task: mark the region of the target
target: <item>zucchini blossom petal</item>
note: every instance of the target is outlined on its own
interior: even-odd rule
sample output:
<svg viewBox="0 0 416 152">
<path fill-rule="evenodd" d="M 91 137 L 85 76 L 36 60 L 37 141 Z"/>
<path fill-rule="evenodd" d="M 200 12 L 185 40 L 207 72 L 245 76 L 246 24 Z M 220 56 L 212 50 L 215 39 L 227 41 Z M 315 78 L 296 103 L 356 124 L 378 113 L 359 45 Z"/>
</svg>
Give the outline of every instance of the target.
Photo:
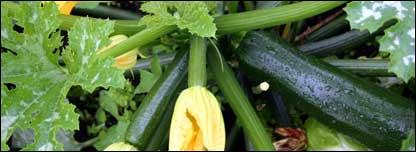
<svg viewBox="0 0 416 152">
<path fill-rule="evenodd" d="M 198 86 L 193 86 L 181 92 L 177 100 L 174 111 L 170 128 L 169 145 L 169 150 L 179 151 L 180 150 L 196 150 L 223 151 L 225 146 L 225 128 L 220 106 L 215 96 L 208 90 L 204 87 Z"/>
</svg>

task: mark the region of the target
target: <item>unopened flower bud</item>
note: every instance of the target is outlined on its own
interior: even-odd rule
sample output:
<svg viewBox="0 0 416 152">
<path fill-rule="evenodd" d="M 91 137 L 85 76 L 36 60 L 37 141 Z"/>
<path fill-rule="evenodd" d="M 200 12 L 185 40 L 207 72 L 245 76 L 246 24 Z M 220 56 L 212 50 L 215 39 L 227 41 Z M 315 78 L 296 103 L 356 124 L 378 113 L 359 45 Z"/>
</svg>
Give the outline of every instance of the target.
<svg viewBox="0 0 416 152">
<path fill-rule="evenodd" d="M 119 69 L 129 69 L 133 67 L 137 62 L 137 56 L 138 50 L 137 48 L 118 56 L 115 59 L 115 64 L 114 62 L 113 66 Z M 124 35 L 115 35 L 111 37 L 110 36 L 111 44 L 103 48 L 97 52 L 98 54 L 102 52 L 106 51 L 110 48 L 123 41 L 127 39 L 128 39 L 128 37 Z"/>
</svg>

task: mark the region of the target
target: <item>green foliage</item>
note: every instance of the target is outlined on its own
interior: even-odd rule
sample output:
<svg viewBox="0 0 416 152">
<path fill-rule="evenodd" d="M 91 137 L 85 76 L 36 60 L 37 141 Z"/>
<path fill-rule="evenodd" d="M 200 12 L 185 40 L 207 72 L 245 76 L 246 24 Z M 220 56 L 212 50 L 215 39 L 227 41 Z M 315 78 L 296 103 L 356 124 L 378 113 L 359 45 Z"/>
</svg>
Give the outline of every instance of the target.
<svg viewBox="0 0 416 152">
<path fill-rule="evenodd" d="M 113 116 L 119 120 L 120 115 L 119 114 L 119 107 L 127 108 L 129 102 L 131 101 L 133 92 L 133 86 L 129 83 L 131 82 L 126 81 L 125 88 L 122 89 L 110 87 L 108 91 L 104 90 L 103 89 L 100 93 L 99 100 L 100 107 L 111 114 Z"/>
<path fill-rule="evenodd" d="M 59 13 L 55 3 L 45 3 L 42 8 L 40 2 L 20 2 L 20 11 L 13 14 L 6 8 L 1 8 L 1 39 L 2 47 L 9 49 L 10 51 L 2 53 L 1 68 L 1 79 L 2 85 L 1 100 L 1 144 L 2 150 L 8 150 L 6 143 L 16 128 L 26 129 L 30 128 L 34 130 L 34 142 L 26 146 L 23 150 L 63 150 L 63 145 L 56 138 L 57 132 L 60 128 L 69 131 L 77 129 L 79 124 L 78 119 L 79 115 L 74 111 L 75 107 L 66 100 L 66 96 L 71 86 L 78 85 L 91 92 L 98 86 L 123 88 L 125 79 L 122 71 L 111 67 L 114 61 L 110 58 L 102 59 L 96 58 L 95 52 L 100 48 L 108 44 L 108 36 L 113 30 L 113 22 L 92 20 L 85 18 L 79 19 L 68 33 L 69 37 L 69 46 L 63 51 L 63 58 L 66 66 L 58 65 L 59 53 L 53 51 L 62 45 L 62 37 L 56 31 L 62 22 L 58 17 Z M 20 33 L 13 30 L 12 17 L 19 26 L 23 27 L 24 31 Z M 3 85 L 7 83 L 15 84 L 16 88 L 9 90 Z"/>
<path fill-rule="evenodd" d="M 381 1 L 377 2 L 363 1 L 361 2 L 357 1 L 349 3 L 345 9 L 348 15 L 347 18 L 349 21 L 352 28 L 361 30 L 368 29 L 371 34 L 378 29 L 387 21 L 393 19 L 397 19 L 398 21 L 395 25 L 385 30 L 385 35 L 377 41 L 380 43 L 380 51 L 390 53 L 389 72 L 393 72 L 400 78 L 407 82 L 411 78 L 415 77 L 415 1 Z"/>
<path fill-rule="evenodd" d="M 151 65 L 151 72 L 150 72 L 146 70 L 140 70 L 140 83 L 136 88 L 134 93 L 136 94 L 145 93 L 149 92 L 150 90 L 162 74 L 162 68 L 160 64 L 159 59 L 157 55 L 156 54 L 153 58 L 152 56 Z"/>
<path fill-rule="evenodd" d="M 7 7 L 2 1 L 1 19 L 1 150 L 5 151 L 11 148 L 22 148 L 26 150 L 48 151 L 53 150 L 79 150 L 92 145 L 98 150 L 103 150 L 112 143 L 125 142 L 125 136 L 133 113 L 139 103 L 132 99 L 136 94 L 140 94 L 136 100 L 141 100 L 151 89 L 162 74 L 163 57 L 159 60 L 158 54 L 189 48 L 189 36 L 196 35 L 202 37 L 215 37 L 218 30 L 214 20 L 216 10 L 223 12 L 222 5 L 217 5 L 216 1 L 204 2 L 200 1 L 186 2 L 163 1 L 143 2 L 140 9 L 148 14 L 141 19 L 139 24 L 144 25 L 149 29 L 168 26 L 173 30 L 174 24 L 180 29 L 170 34 L 160 32 L 150 39 L 150 31 L 142 37 L 141 56 L 155 54 L 151 59 L 150 70 L 140 70 L 140 83 L 136 88 L 124 78 L 125 71 L 113 68 L 114 58 L 102 58 L 96 55 L 97 51 L 109 44 L 109 35 L 116 29 L 118 33 L 139 31 L 134 29 L 138 24 L 132 22 L 91 19 L 87 17 L 61 16 L 55 3 L 27 2 L 11 3 Z M 398 19 L 397 23 L 385 31 L 385 35 L 379 39 L 381 56 L 386 57 L 390 54 L 389 70 L 409 84 L 393 86 L 397 93 L 403 93 L 410 87 L 410 94 L 414 96 L 414 80 L 415 74 L 414 19 L 415 2 L 350 2 L 346 9 L 351 27 L 372 32 L 378 30 L 387 20 Z M 207 86 L 222 102 L 229 104 L 245 128 L 245 133 L 251 136 L 258 148 L 272 149 L 268 135 L 273 133 L 263 130 L 261 123 L 268 129 L 272 126 L 278 125 L 272 105 L 263 99 L 256 99 L 259 110 L 255 111 L 235 82 L 233 72 L 229 68 L 223 69 L 222 59 L 210 56 L 213 68 L 208 71 L 208 77 L 218 79 L 218 87 L 211 80 Z M 236 32 L 225 37 L 231 48 L 237 48 L 247 32 L 242 30 L 253 30 L 262 27 L 271 27 L 292 21 L 306 18 L 333 7 L 317 9 L 320 4 L 311 2 L 305 10 L 310 13 L 300 15 L 282 8 L 280 12 L 270 12 L 270 8 L 282 5 L 282 1 L 267 2 L 259 1 L 256 9 L 265 9 L 258 12 L 217 17 L 220 34 Z M 354 139 L 333 130 L 309 117 L 305 124 L 308 140 L 308 150 L 370 150 Z M 303 127 L 303 117 L 307 114 L 288 104 L 288 111 L 295 127 Z M 75 140 L 74 131 L 79 129 L 79 120 L 86 123 L 87 136 L 96 136 L 86 142 L 81 143 Z M 237 13 L 240 4 L 250 4 L 250 10 L 255 9 L 250 2 L 226 2 L 229 14 Z M 414 130 L 403 142 L 401 150 L 414 151 Z M 77 8 L 95 9 L 101 1 L 79 2 Z M 64 24 L 69 38 L 64 40 L 59 29 Z M 227 90 L 229 97 L 239 100 L 226 100 Z M 24 32 L 17 32 L 16 27 L 21 27 Z M 227 56 L 235 57 L 231 52 L 227 52 Z M 163 35 L 157 42 L 153 40 Z M 275 22 L 272 16 L 278 16 Z M 80 107 L 71 104 L 68 99 L 75 104 Z M 230 110 L 226 106 L 222 110 Z M 260 116 L 261 122 L 256 116 Z M 99 93 L 97 98 L 95 93 Z"/>
<path fill-rule="evenodd" d="M 402 146 L 400 150 L 403 151 L 415 151 L 415 132 L 413 129 L 409 134 L 407 138 L 403 141 Z"/>
<path fill-rule="evenodd" d="M 130 118 L 131 114 L 125 114 L 119 119 L 117 124 L 112 126 L 106 130 L 99 133 L 98 138 L 98 140 L 95 144 L 94 142 L 94 147 L 98 149 L 97 150 L 101 151 L 105 149 L 108 146 L 114 143 L 120 142 L 124 142 L 125 140 L 125 133 L 130 123 Z"/>
<path fill-rule="evenodd" d="M 210 3 L 198 2 L 184 2 L 162 1 L 153 1 L 151 2 L 146 2 L 141 6 L 141 10 L 150 14 L 145 16 L 140 20 L 139 24 L 144 25 L 148 27 L 153 27 L 171 25 L 177 25 L 181 29 L 187 29 L 190 33 L 198 35 L 202 37 L 215 37 L 215 33 L 217 29 L 213 21 L 213 17 L 209 15 L 210 9 L 216 8 Z"/>
<path fill-rule="evenodd" d="M 309 118 L 305 123 L 306 133 L 308 141 L 308 150 L 317 151 L 352 151 L 359 150 L 363 151 L 370 150 L 354 139 L 350 137 L 337 132 L 336 131 L 331 129 L 312 118 Z"/>
</svg>

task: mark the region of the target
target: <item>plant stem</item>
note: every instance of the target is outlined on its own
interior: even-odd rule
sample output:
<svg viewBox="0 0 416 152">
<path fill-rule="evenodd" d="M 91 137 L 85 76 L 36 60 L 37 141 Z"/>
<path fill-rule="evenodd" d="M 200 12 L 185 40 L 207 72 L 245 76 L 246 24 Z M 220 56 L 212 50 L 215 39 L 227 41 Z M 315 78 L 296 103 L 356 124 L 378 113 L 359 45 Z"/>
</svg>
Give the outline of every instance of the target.
<svg viewBox="0 0 416 152">
<path fill-rule="evenodd" d="M 123 41 L 117 45 L 114 46 L 106 51 L 103 52 L 97 55 L 100 57 L 114 57 L 122 54 L 137 47 L 143 46 L 144 45 L 158 38 L 163 35 L 172 31 L 176 29 L 176 26 L 159 26 L 161 27 L 151 28 L 147 28 L 143 30 L 128 38 L 127 40 Z"/>
<path fill-rule="evenodd" d="M 110 34 L 112 35 L 123 34 L 129 36 L 141 31 L 146 28 L 143 26 L 138 25 L 138 20 L 109 20 L 111 21 L 115 21 L 114 28 L 114 32 Z M 69 30 L 73 25 L 77 19 L 82 18 L 81 16 L 65 15 L 59 14 L 61 15 L 59 15 L 62 21 L 62 23 L 60 27 L 60 29 L 65 30 Z M 95 20 L 104 20 L 102 19 L 94 18 L 90 18 L 90 19 Z"/>
<path fill-rule="evenodd" d="M 250 11 L 241 13 L 231 14 L 216 17 L 214 21 L 218 29 L 217 33 L 218 35 L 242 31 L 270 27 L 304 19 L 321 13 L 336 7 L 344 3 L 336 1 L 338 2 L 301 2 L 274 8 Z M 134 48 L 139 47 L 156 39 L 163 35 L 175 30 L 175 26 L 167 26 L 154 28 L 143 30 L 143 27 L 135 29 L 136 31 L 127 26 L 125 27 L 121 27 L 115 28 L 115 33 L 120 33 L 125 32 L 129 34 L 140 31 L 125 41 L 122 42 L 100 55 L 101 57 L 114 56 L 120 55 Z M 64 20 L 63 27 L 67 29 L 71 27 L 75 21 L 73 16 L 71 20 Z M 15 4 L 2 2 L 2 6 L 20 8 Z M 13 11 L 20 11 L 17 9 L 10 9 Z M 137 26 L 137 20 L 135 25 L 133 26 Z M 130 25 L 134 23 L 129 23 Z"/>
<path fill-rule="evenodd" d="M 241 31 L 270 27 L 304 19 L 324 12 L 334 8 L 346 2 L 341 1 L 331 2 L 313 2 L 310 1 L 306 2 L 300 2 L 293 4 L 267 9 L 264 9 L 224 15 L 215 18 L 214 22 L 215 22 L 218 29 L 217 34 L 226 34 Z M 11 7 L 11 11 L 19 11 L 18 5 L 10 2 L 2 2 L 2 6 Z M 67 20 L 66 25 L 62 27 L 67 29 L 72 26 L 75 20 Z M 122 28 L 116 28 L 115 31 L 116 33 L 120 33 L 125 30 Z M 126 32 L 133 33 L 143 30 L 138 28 L 136 31 L 132 30 L 126 30 Z M 135 23 L 132 22 L 128 25 L 137 26 L 137 19 Z M 60 15 L 61 17 L 65 17 L 65 15 Z"/>
<path fill-rule="evenodd" d="M 240 13 L 224 15 L 215 18 L 215 22 L 218 29 L 217 34 L 221 35 L 240 31 L 257 29 L 262 28 L 270 27 L 304 19 L 324 12 L 334 8 L 344 3 L 339 1 L 333 2 L 314 2 L 308 1 L 306 2 L 299 2 L 297 3 L 274 8 L 257 10 Z"/>
<path fill-rule="evenodd" d="M 217 55 L 212 48 L 210 49 L 210 53 L 208 53 L 208 60 L 209 66 L 211 70 L 214 74 L 218 85 L 221 91 L 224 95 L 231 107 L 234 112 L 241 123 L 244 131 L 252 142 L 256 150 L 275 151 L 270 137 L 267 133 L 259 118 L 250 103 L 241 87 L 236 80 L 232 71 L 228 65 L 224 63 L 224 70 L 221 70 L 221 63 L 222 57 Z"/>
<path fill-rule="evenodd" d="M 282 38 L 288 41 L 290 41 L 289 38 L 288 38 L 291 27 L 291 23 L 293 22 L 288 22 L 290 23 L 285 24 L 283 32 L 281 36 Z"/>
<path fill-rule="evenodd" d="M 235 14 L 224 15 L 215 18 L 214 22 L 215 22 L 218 29 L 217 34 L 222 34 L 231 33 L 239 31 L 249 30 L 261 28 L 269 27 L 303 19 L 312 16 L 316 15 L 331 9 L 344 3 L 345 2 L 301 2 L 293 4 L 269 9 L 258 10 Z M 176 26 L 169 26 L 173 29 L 167 28 L 163 31 L 164 26 L 156 32 L 152 32 L 144 30 L 124 41 L 115 46 L 114 45 L 114 50 L 110 48 L 107 52 L 116 55 L 120 55 L 134 48 L 145 44 L 163 35 L 172 31 Z M 133 39 L 134 36 L 139 35 L 137 34 L 141 35 Z M 106 55 L 102 55 L 105 57 Z"/>
<path fill-rule="evenodd" d="M 98 141 L 99 138 L 97 137 L 93 137 L 95 138 L 92 138 L 88 140 L 81 143 L 79 143 L 79 146 L 82 148 L 80 149 L 85 148 L 91 146 L 97 141 Z"/>
<path fill-rule="evenodd" d="M 142 59 L 138 60 L 137 64 L 132 68 L 133 72 L 138 72 L 139 70 L 148 69 L 150 66 L 151 61 L 151 57 L 144 59 Z M 166 65 L 172 62 L 174 58 L 176 53 L 174 51 L 173 53 L 169 53 L 163 54 L 158 55 L 159 61 L 159 63 L 161 66 Z"/>
<path fill-rule="evenodd" d="M 205 39 L 201 37 L 194 35 L 193 35 L 191 39 L 190 52 L 188 70 L 189 71 L 188 76 L 188 85 L 189 87 L 196 86 L 205 86 L 206 84 L 207 79 L 206 72 L 206 46 Z"/>
</svg>

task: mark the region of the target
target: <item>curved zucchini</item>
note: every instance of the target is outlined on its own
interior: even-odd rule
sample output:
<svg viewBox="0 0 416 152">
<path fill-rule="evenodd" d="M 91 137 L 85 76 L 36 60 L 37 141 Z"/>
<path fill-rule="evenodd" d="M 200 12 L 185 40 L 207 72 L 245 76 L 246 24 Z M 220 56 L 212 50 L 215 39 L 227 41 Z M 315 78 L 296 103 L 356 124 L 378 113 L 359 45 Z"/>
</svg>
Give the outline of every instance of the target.
<svg viewBox="0 0 416 152">
<path fill-rule="evenodd" d="M 346 21 L 346 15 L 344 15 L 339 17 L 327 24 L 322 27 L 318 30 L 312 33 L 308 36 L 305 39 L 306 42 L 313 42 L 318 41 L 322 39 L 328 38 L 338 33 L 349 28 L 349 23 L 347 19 Z"/>
<path fill-rule="evenodd" d="M 362 31 L 356 30 L 352 30 L 339 35 L 328 38 L 320 41 L 308 43 L 300 46 L 299 45 L 298 49 L 308 54 L 311 54 L 317 56 L 323 56 L 340 52 L 350 50 L 364 44 L 375 37 L 376 36 L 382 34 L 384 30 L 393 25 L 398 21 L 395 20 L 389 20 L 381 27 L 376 31 L 370 34 L 367 30 Z"/>
<path fill-rule="evenodd" d="M 287 102 L 293 104 L 316 118 L 321 122 L 360 141 L 375 150 L 398 150 L 402 141 L 410 129 L 415 127 L 414 123 L 415 117 L 414 102 L 369 82 L 334 67 L 312 56 L 304 55 L 297 49 L 280 39 L 271 38 L 261 33 L 255 32 L 250 32 L 246 37 L 241 44 L 237 52 L 240 60 L 240 65 L 245 73 L 252 78 L 256 79 L 267 80 L 271 85 L 272 89 L 277 90 L 285 97 Z"/>
<path fill-rule="evenodd" d="M 347 32 L 327 39 L 316 42 L 309 43 L 302 45 L 298 47 L 299 50 L 308 54 L 312 54 L 318 56 L 324 56 L 332 53 L 336 53 L 348 50 L 359 46 L 364 44 L 370 40 L 371 36 L 369 32 L 367 31 L 352 30 L 352 31 Z"/>
<path fill-rule="evenodd" d="M 322 60 L 336 67 L 345 71 L 348 71 L 357 75 L 364 76 L 388 77 L 395 76 L 394 73 L 388 72 L 388 60 L 380 59 L 363 59 L 365 60 L 357 59 L 326 59 Z"/>
<path fill-rule="evenodd" d="M 163 114 L 163 116 L 157 128 L 145 149 L 147 151 L 167 150 L 169 132 L 171 120 L 173 112 L 177 97 L 179 96 L 180 92 L 178 91 L 171 100 L 166 110 Z M 180 85 L 180 90 L 185 89 L 187 85 L 185 85 L 187 81 L 183 81 Z"/>
<path fill-rule="evenodd" d="M 163 112 L 165 112 L 169 102 L 171 98 L 175 93 L 179 91 L 181 81 L 185 81 L 187 71 L 188 55 L 188 51 L 182 51 L 176 54 L 175 59 L 168 68 L 166 72 L 164 72 L 162 76 L 151 89 L 150 91 L 143 100 L 141 104 L 135 112 L 132 118 L 132 121 L 127 131 L 126 136 L 126 140 L 131 143 L 138 147 L 138 149 L 145 149 L 149 141 L 153 135 L 157 126 L 162 118 Z"/>
</svg>

